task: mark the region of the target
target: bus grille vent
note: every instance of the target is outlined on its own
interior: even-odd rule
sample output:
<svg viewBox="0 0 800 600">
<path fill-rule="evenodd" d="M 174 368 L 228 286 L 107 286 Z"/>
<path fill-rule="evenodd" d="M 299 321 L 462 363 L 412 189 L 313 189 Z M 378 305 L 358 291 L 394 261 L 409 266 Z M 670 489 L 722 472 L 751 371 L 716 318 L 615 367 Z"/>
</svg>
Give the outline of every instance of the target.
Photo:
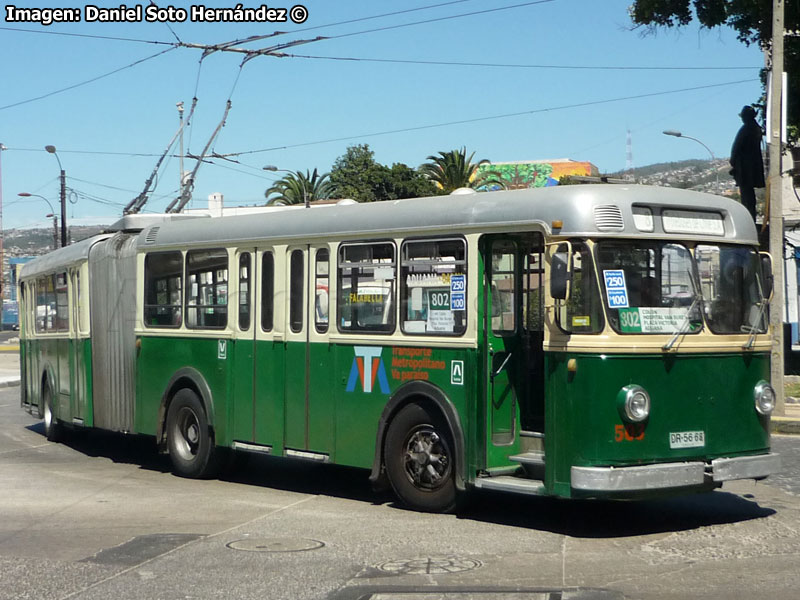
<svg viewBox="0 0 800 600">
<path fill-rule="evenodd" d="M 615 205 L 601 205 L 594 208 L 595 223 L 598 229 L 602 231 L 613 230 L 624 230 L 624 223 L 621 211 L 619 207 Z"/>
<path fill-rule="evenodd" d="M 156 242 L 157 234 L 160 228 L 157 226 L 153 226 L 148 232 L 145 239 L 145 244 L 152 244 Z"/>
</svg>

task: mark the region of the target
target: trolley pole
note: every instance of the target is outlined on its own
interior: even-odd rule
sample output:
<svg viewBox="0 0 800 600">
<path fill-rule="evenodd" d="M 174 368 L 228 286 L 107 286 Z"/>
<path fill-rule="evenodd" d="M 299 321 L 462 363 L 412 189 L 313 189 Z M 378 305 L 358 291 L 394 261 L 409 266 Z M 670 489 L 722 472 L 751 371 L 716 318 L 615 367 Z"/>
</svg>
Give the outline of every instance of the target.
<svg viewBox="0 0 800 600">
<path fill-rule="evenodd" d="M 771 383 L 776 395 L 775 415 L 785 415 L 784 381 L 784 346 L 783 323 L 785 298 L 784 297 L 784 270 L 785 266 L 783 245 L 782 184 L 782 87 L 784 64 L 784 0 L 773 0 L 771 67 L 769 155 L 768 189 L 769 197 L 769 250 L 773 260 L 774 282 L 772 307 L 770 311 L 771 341 Z"/>
</svg>

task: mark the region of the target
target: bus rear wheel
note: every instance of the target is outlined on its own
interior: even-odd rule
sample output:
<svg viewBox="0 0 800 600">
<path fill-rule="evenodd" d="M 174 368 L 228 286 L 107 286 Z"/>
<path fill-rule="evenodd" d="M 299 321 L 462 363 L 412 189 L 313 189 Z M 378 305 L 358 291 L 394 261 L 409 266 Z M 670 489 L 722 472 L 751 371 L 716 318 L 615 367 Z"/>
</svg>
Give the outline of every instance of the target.
<svg viewBox="0 0 800 600">
<path fill-rule="evenodd" d="M 392 421 L 387 434 L 385 448 L 385 466 L 392 488 L 403 503 L 411 508 L 427 512 L 445 512 L 453 510 L 456 504 L 456 491 L 454 479 L 454 447 L 449 429 L 440 417 L 420 404 L 410 404 L 400 410 Z"/>
<path fill-rule="evenodd" d="M 42 406 L 41 411 L 45 429 L 45 435 L 47 440 L 53 442 L 58 442 L 62 436 L 62 427 L 55 415 L 53 409 L 53 396 L 49 385 L 45 385 L 41 399 Z"/>
<path fill-rule="evenodd" d="M 191 389 L 181 389 L 175 395 L 170 405 L 167 416 L 167 443 L 174 474 L 188 478 L 208 478 L 216 475 L 219 461 L 204 407 L 197 395 Z"/>
</svg>

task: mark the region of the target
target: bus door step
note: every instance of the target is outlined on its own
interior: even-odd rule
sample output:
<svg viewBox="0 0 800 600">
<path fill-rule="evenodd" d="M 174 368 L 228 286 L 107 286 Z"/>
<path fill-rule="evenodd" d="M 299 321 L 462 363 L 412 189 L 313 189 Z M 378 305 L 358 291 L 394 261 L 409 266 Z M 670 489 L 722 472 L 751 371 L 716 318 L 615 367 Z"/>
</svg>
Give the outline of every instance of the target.
<svg viewBox="0 0 800 600">
<path fill-rule="evenodd" d="M 496 476 L 494 477 L 485 477 L 476 479 L 474 483 L 476 488 L 483 489 L 529 495 L 545 495 L 544 481 L 512 476 Z"/>
<path fill-rule="evenodd" d="M 510 456 L 509 460 L 520 463 L 523 467 L 528 478 L 538 480 L 544 480 L 545 460 L 544 452 L 538 451 L 530 451 L 526 453 Z"/>
</svg>

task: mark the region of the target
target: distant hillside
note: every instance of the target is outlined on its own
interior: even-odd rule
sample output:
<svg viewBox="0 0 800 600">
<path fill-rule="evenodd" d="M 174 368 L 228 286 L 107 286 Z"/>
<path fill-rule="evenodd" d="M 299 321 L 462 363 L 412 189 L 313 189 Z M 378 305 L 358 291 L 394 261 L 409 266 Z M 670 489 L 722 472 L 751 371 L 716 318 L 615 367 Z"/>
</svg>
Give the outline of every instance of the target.
<svg viewBox="0 0 800 600">
<path fill-rule="evenodd" d="M 32 256 L 47 253 L 53 249 L 54 233 L 52 226 L 45 228 L 19 229 L 4 230 L 3 244 L 4 252 L 7 257 L 20 256 Z M 90 237 L 103 231 L 104 226 L 69 226 L 70 241 L 74 243 Z M 57 237 L 60 241 L 60 230 Z"/>
<path fill-rule="evenodd" d="M 637 183 L 675 187 L 685 189 L 692 189 L 725 195 L 735 194 L 737 190 L 734 180 L 729 174 L 730 166 L 727 159 L 707 160 L 694 159 L 685 161 L 658 163 L 634 168 L 633 177 Z M 623 170 L 609 175 L 616 178 L 626 178 L 630 175 Z"/>
</svg>

